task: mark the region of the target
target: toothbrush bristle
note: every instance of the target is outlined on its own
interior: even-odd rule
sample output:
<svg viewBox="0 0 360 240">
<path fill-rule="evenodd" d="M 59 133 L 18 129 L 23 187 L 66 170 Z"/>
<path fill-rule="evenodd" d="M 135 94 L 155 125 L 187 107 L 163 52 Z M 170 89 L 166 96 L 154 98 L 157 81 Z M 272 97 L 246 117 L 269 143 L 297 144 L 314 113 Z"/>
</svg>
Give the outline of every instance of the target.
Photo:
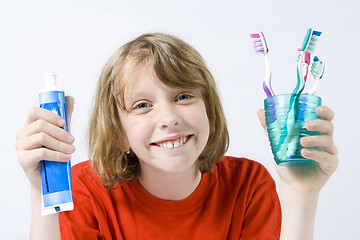
<svg viewBox="0 0 360 240">
<path fill-rule="evenodd" d="M 323 71 L 323 64 L 316 56 L 316 60 L 314 57 L 314 61 L 313 63 L 310 70 L 311 74 L 315 77 L 322 77 Z"/>
<path fill-rule="evenodd" d="M 303 42 L 303 44 L 301 48 L 302 51 L 307 51 L 311 53 L 314 52 L 316 46 L 320 36 L 321 36 L 322 32 L 313 30 L 310 27 L 307 32 Z"/>
<path fill-rule="evenodd" d="M 311 53 L 313 53 L 314 52 L 316 47 L 319 40 L 319 38 L 321 34 L 321 32 L 317 31 L 313 31 L 311 36 L 309 40 L 308 46 L 306 50 Z"/>
<path fill-rule="evenodd" d="M 253 44 L 254 49 L 256 53 L 268 53 L 268 49 L 266 41 L 263 33 L 262 32 L 258 32 L 260 33 L 250 34 L 250 38 L 252 38 Z"/>
<path fill-rule="evenodd" d="M 256 34 L 250 34 L 250 38 L 260 38 L 260 36 L 257 32 Z"/>
<path fill-rule="evenodd" d="M 311 53 L 314 52 L 316 47 L 319 40 L 317 36 L 312 36 L 309 41 L 308 48 L 307 46 L 307 51 Z"/>
</svg>

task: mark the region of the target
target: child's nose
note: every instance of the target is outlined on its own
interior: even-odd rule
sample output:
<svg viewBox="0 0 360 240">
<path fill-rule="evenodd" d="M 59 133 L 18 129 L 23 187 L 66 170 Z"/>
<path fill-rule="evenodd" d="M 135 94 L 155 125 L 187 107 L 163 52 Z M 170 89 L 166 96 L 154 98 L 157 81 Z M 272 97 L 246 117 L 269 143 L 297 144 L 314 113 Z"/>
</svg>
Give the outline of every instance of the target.
<svg viewBox="0 0 360 240">
<path fill-rule="evenodd" d="M 160 111 L 158 120 L 160 128 L 166 128 L 176 126 L 180 124 L 181 122 L 181 118 L 179 113 L 175 106 L 174 106 L 170 104 L 167 104 L 162 106 Z"/>
</svg>

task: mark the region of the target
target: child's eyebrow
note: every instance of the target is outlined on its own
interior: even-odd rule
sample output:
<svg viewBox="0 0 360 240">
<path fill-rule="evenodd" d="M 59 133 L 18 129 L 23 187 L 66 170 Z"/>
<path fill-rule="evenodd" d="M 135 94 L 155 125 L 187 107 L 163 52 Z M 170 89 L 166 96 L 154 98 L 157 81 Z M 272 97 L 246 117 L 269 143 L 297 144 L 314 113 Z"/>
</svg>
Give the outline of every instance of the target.
<svg viewBox="0 0 360 240">
<path fill-rule="evenodd" d="M 142 99 L 149 99 L 153 97 L 153 91 L 146 89 L 138 89 L 134 88 L 136 89 L 132 89 L 129 91 L 125 91 L 124 94 L 124 101 L 125 105 L 127 104 L 131 104 L 136 101 Z M 200 90 L 196 88 L 191 88 L 166 86 L 165 91 L 170 95 L 172 95 L 177 94 L 183 92 L 192 92 L 195 94 L 200 94 Z"/>
<path fill-rule="evenodd" d="M 146 97 L 150 96 L 151 93 L 144 91 L 132 91 L 131 93 L 127 93 L 125 92 L 124 98 L 125 102 L 129 101 L 131 101 L 129 102 L 134 101 L 138 99 L 146 98 Z"/>
</svg>

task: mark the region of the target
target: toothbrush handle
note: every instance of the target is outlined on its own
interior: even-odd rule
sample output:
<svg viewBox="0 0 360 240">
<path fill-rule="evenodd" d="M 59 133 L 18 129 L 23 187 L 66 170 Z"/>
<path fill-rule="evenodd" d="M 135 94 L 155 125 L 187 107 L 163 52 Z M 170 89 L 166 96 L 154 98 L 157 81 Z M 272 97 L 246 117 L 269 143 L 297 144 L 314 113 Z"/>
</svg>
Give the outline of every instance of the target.
<svg viewBox="0 0 360 240">
<path fill-rule="evenodd" d="M 314 84 L 309 91 L 308 94 L 315 94 L 316 91 L 319 83 L 319 77 L 316 77 L 315 80 Z"/>
<path fill-rule="evenodd" d="M 304 54 L 304 63 L 303 61 L 304 66 L 303 71 L 304 69 L 303 77 L 304 75 L 304 83 L 306 83 L 307 78 L 309 70 L 310 60 L 311 54 L 307 51 L 305 51 Z"/>
<path fill-rule="evenodd" d="M 265 82 L 263 82 L 263 89 L 266 94 L 268 98 L 273 96 L 267 86 Z"/>
<path fill-rule="evenodd" d="M 267 95 L 267 97 L 270 97 L 275 95 L 273 89 L 272 91 L 271 82 L 271 70 L 270 63 L 269 59 L 268 54 L 266 54 L 264 55 L 265 59 L 265 67 L 264 82 L 263 86 L 264 90 Z"/>
</svg>

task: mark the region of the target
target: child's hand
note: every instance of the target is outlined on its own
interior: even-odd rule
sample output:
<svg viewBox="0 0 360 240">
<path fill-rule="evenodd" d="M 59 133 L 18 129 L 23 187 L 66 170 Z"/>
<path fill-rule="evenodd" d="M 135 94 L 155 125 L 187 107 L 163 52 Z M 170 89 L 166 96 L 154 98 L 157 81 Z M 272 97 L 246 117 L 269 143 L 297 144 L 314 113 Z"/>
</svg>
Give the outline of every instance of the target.
<svg viewBox="0 0 360 240">
<path fill-rule="evenodd" d="M 339 160 L 337 156 L 338 151 L 333 141 L 333 126 L 332 121 L 334 117 L 334 114 L 332 110 L 325 106 L 316 107 L 316 113 L 321 119 L 314 120 L 306 122 L 305 127 L 310 131 L 317 131 L 321 133 L 321 135 L 301 138 L 300 142 L 303 147 L 312 147 L 316 146 L 321 148 L 323 151 L 312 150 L 308 149 L 303 149 L 301 153 L 303 157 L 314 160 L 316 162 L 312 165 L 301 167 L 288 167 L 276 166 L 282 184 L 292 189 L 301 197 L 305 199 L 310 198 L 318 194 L 327 181 L 337 168 Z M 266 131 L 265 113 L 263 109 L 258 111 L 258 115 L 260 122 Z"/>
<path fill-rule="evenodd" d="M 33 107 L 29 112 L 28 117 L 23 128 L 18 131 L 16 137 L 16 145 L 18 160 L 30 182 L 36 189 L 40 189 L 41 175 L 41 167 L 40 160 L 60 161 L 65 162 L 71 160 L 71 154 L 76 150 L 72 144 L 74 142 L 74 138 L 71 134 L 60 128 L 65 125 L 64 119 L 54 113 L 39 107 Z M 66 97 L 68 122 L 69 124 L 73 108 L 74 99 L 71 97 Z"/>
</svg>

